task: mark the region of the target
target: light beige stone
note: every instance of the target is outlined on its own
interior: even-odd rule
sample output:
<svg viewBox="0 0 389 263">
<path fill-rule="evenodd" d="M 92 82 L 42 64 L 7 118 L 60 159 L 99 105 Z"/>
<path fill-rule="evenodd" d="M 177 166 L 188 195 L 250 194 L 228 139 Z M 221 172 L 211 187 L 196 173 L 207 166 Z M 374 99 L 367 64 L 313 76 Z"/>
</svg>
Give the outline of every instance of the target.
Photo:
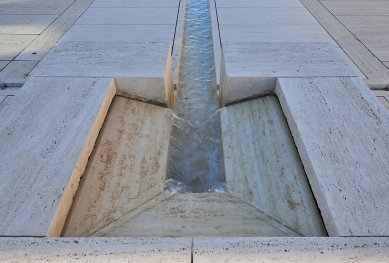
<svg viewBox="0 0 389 263">
<path fill-rule="evenodd" d="M 382 236 L 389 235 L 389 211 L 387 205 L 389 201 L 389 163 L 383 160 L 389 159 L 389 115 L 386 109 L 380 104 L 366 85 L 358 78 L 309 78 L 305 79 L 291 78 L 280 78 L 275 89 L 286 117 L 315 196 L 328 232 L 330 236 Z"/>
<path fill-rule="evenodd" d="M 23 15 L 20 14 L 16 15 L 0 15 L 0 34 L 11 34 L 15 35 L 32 34 L 39 34 L 56 19 L 56 15 Z"/>
<path fill-rule="evenodd" d="M 177 13 L 177 8 L 164 8 L 162 9 L 157 7 L 153 8 L 127 8 L 123 7 L 121 8 L 88 8 L 87 10 L 80 18 L 76 23 L 77 25 L 84 24 L 108 24 L 141 25 L 153 24 L 160 25 L 169 25 L 167 24 L 175 25 Z"/>
<path fill-rule="evenodd" d="M 309 263 L 324 263 L 328 262 L 337 263 L 360 262 L 388 262 L 389 258 L 389 238 L 256 238 L 195 238 L 193 248 L 193 262 L 207 262 L 211 263 L 222 262 L 277 262 L 290 263 L 294 262 Z"/>
<path fill-rule="evenodd" d="M 192 236 L 299 236 L 299 234 L 263 213 L 251 205 L 235 197 L 228 193 L 185 193 L 163 192 L 149 202 L 141 206 L 104 228 L 94 234 L 96 236 L 165 236 L 169 237 Z"/>
<path fill-rule="evenodd" d="M 230 44 L 223 47 L 223 52 L 221 74 L 221 104 L 225 105 L 233 102 L 252 97 L 257 97 L 269 94 L 273 91 L 277 77 L 303 77 L 326 76 L 358 76 L 340 56 L 337 49 L 330 43 L 267 43 L 250 43 Z"/>
<path fill-rule="evenodd" d="M 8 0 L 3 2 L 0 11 L 0 15 L 20 14 L 43 15 L 53 15 L 62 13 L 68 6 L 74 2 L 74 0 L 64 0 L 60 1 L 44 0 Z"/>
<path fill-rule="evenodd" d="M 274 218 L 303 236 L 322 236 L 326 234 L 319 211 L 316 204 L 292 137 L 280 106 L 275 96 L 268 96 L 262 98 L 226 107 L 221 110 L 222 135 L 225 171 L 228 191 L 232 194 L 251 204 L 261 211 Z"/>
<path fill-rule="evenodd" d="M 111 79 L 69 78 L 31 78 L 24 86 L 19 94 L 9 103 L 5 106 L 0 117 L 0 142 L 1 146 L 0 151 L 0 181 L 0 236 L 58 236 L 61 231 L 75 192 L 78 186 L 79 179 L 83 172 L 97 136 L 115 92 L 115 87 Z"/>
<path fill-rule="evenodd" d="M 170 136 L 171 120 L 171 110 L 157 106 L 136 101 L 121 97 L 115 97 L 98 138 L 77 192 L 64 229 L 63 236 L 88 236 L 141 205 L 152 199 L 163 190 L 166 175 L 167 155 Z"/>
<path fill-rule="evenodd" d="M 31 71 L 36 65 L 39 61 L 11 61 L 0 73 L 0 86 L 4 86 L 21 87 L 25 82 L 28 76 Z"/>
<path fill-rule="evenodd" d="M 15 58 L 20 52 L 36 38 L 36 35 L 0 35 L 0 60 L 11 60 Z"/>
<path fill-rule="evenodd" d="M 113 0 L 109 1 L 101 0 L 95 0 L 91 6 L 92 7 L 100 7 L 108 8 L 106 7 L 115 8 L 129 7 L 134 8 L 142 8 L 146 7 L 148 8 L 152 7 L 153 8 L 157 7 L 159 8 L 174 7 L 178 8 L 179 0 L 161 0 L 157 1 L 151 0 L 130 0 L 132 1 L 124 0 Z"/>
<path fill-rule="evenodd" d="M 47 53 L 50 49 L 54 47 L 65 33 L 74 23 L 89 6 L 94 0 L 76 0 L 67 8 L 62 14 L 57 17 L 53 23 L 48 27 L 27 47 L 19 55 L 16 59 L 19 60 L 41 60 Z M 60 5 L 68 1 L 49 1 L 55 4 Z M 41 4 L 42 0 L 39 1 Z"/>
<path fill-rule="evenodd" d="M 160 263 L 164 262 L 169 263 L 175 263 L 190 262 L 191 258 L 191 238 L 59 238 L 0 238 L 0 261 L 3 262 L 103 262 L 143 262 Z"/>
</svg>

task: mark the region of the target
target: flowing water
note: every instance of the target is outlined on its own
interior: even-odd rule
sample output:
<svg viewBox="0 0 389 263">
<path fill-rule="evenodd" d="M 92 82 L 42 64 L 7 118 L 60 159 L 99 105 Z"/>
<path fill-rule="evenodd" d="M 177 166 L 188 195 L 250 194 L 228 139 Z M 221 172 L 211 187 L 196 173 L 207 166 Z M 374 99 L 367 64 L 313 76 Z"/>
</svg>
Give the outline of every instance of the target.
<svg viewBox="0 0 389 263">
<path fill-rule="evenodd" d="M 171 191 L 186 192 L 216 192 L 225 190 L 224 184 L 225 180 L 222 153 L 222 147 L 217 88 L 210 8 L 208 0 L 186 0 L 185 15 L 183 29 L 183 36 L 178 79 L 177 92 L 175 107 L 175 117 L 169 149 L 168 180 L 166 182 L 166 188 Z"/>
</svg>

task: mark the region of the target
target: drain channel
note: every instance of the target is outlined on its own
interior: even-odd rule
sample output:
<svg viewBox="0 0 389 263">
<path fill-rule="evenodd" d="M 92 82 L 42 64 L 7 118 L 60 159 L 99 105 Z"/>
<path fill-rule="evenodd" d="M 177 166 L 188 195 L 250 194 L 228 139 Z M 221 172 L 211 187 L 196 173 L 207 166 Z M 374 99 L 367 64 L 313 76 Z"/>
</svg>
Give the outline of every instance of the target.
<svg viewBox="0 0 389 263">
<path fill-rule="evenodd" d="M 208 0 L 186 0 L 181 54 L 180 55 L 180 64 L 178 76 L 177 95 L 175 105 L 175 114 L 169 148 L 169 155 L 166 186 L 167 190 L 179 192 L 216 192 L 225 190 L 225 179 L 222 152 L 222 145 L 218 99 L 217 94 L 217 86 L 211 21 L 210 8 Z"/>
</svg>

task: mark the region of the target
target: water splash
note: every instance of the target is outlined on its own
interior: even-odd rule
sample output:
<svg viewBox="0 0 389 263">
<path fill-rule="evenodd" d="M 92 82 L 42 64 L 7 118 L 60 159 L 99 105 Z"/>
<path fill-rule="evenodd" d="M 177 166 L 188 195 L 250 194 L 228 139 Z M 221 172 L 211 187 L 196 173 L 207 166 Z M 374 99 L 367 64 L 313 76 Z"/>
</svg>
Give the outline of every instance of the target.
<svg viewBox="0 0 389 263">
<path fill-rule="evenodd" d="M 186 0 L 182 45 L 175 108 L 176 115 L 173 122 L 172 135 L 169 148 L 168 177 L 177 183 L 171 185 L 170 179 L 166 185 L 166 189 L 175 191 L 177 184 L 180 191 L 193 192 L 219 192 L 225 190 L 225 179 L 222 152 L 222 147 L 220 121 L 217 91 L 217 86 L 214 53 L 210 9 L 208 0 Z"/>
</svg>

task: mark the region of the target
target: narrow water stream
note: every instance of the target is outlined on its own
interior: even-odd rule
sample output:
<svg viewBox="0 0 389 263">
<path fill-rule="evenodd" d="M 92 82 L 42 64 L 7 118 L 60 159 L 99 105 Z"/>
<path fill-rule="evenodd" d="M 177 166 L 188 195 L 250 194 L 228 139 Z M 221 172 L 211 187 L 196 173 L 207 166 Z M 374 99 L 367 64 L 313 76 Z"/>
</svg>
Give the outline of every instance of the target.
<svg viewBox="0 0 389 263">
<path fill-rule="evenodd" d="M 175 108 L 175 117 L 169 149 L 168 178 L 166 185 L 167 190 L 182 192 L 212 192 L 225 190 L 224 181 L 225 183 L 220 123 L 220 117 L 218 111 L 217 85 L 216 76 L 210 9 L 208 0 L 187 0 L 185 4 L 185 12 L 183 30 L 183 37 L 180 58 L 177 93 Z"/>
</svg>

